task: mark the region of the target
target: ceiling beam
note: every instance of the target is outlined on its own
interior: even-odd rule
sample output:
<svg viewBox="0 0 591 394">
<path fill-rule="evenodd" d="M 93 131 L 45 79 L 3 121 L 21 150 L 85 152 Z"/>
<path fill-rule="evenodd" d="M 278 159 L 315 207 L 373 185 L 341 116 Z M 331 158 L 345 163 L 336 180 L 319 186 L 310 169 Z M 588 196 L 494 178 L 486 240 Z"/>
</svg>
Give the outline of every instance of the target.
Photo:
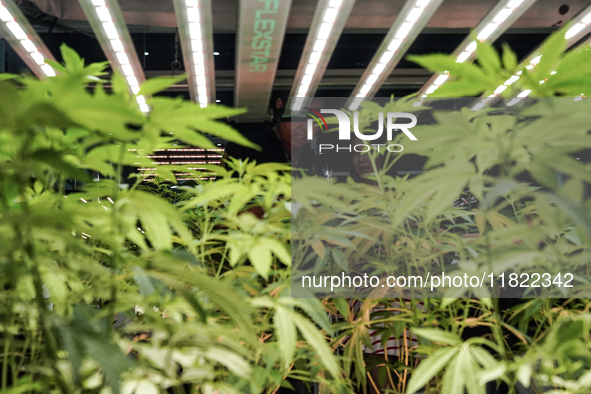
<svg viewBox="0 0 591 394">
<path fill-rule="evenodd" d="M 413 89 L 418 90 L 427 81 L 431 74 L 428 70 L 417 68 L 411 69 L 395 69 L 383 83 L 383 87 L 390 89 Z M 364 71 L 363 69 L 330 69 L 325 71 L 323 78 L 319 84 L 319 88 L 328 89 L 351 89 L 355 87 Z M 215 74 L 215 84 L 216 90 L 222 92 L 233 91 L 235 84 L 235 76 L 233 70 L 218 70 Z M 296 70 L 278 70 L 274 82 L 274 89 L 279 90 L 287 90 L 292 87 L 295 79 Z M 189 90 L 189 84 L 185 81 L 174 85 L 169 89 L 176 92 L 185 92 Z M 146 71 L 145 73 L 147 78 L 159 76 L 170 76 L 170 71 L 164 70 L 158 71 Z"/>
<path fill-rule="evenodd" d="M 238 32 L 236 38 L 236 87 L 234 97 L 234 107 L 246 107 L 248 112 L 235 118 L 236 122 L 262 122 L 266 117 L 285 33 L 292 0 L 239 0 L 238 23 Z"/>
</svg>

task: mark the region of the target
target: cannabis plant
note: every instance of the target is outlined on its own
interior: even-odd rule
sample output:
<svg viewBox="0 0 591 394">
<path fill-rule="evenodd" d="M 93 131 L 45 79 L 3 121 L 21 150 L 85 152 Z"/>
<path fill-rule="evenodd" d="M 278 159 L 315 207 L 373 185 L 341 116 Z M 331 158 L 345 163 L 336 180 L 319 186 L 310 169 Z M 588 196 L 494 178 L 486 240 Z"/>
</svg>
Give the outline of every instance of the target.
<svg viewBox="0 0 591 394">
<path fill-rule="evenodd" d="M 447 289 L 435 299 L 377 291 L 355 301 L 325 291 L 321 297 L 291 298 L 302 269 L 318 274 L 330 266 L 348 270 L 361 261 L 378 274 L 420 274 L 451 266 L 455 275 L 489 272 L 532 276 L 541 266 L 556 280 L 558 273 L 571 273 L 582 295 L 588 289 L 591 225 L 586 156 L 579 152 L 590 147 L 586 101 L 567 97 L 590 93 L 591 72 L 587 48 L 564 53 L 564 32 L 558 32 L 542 48 L 540 64 L 530 70 L 519 65 L 508 47 L 501 56 L 484 42 L 477 47 L 478 64 L 458 63 L 448 55 L 415 56 L 414 61 L 435 72 L 449 72 L 453 79 L 435 92 L 442 97 L 488 95 L 515 74 L 521 77 L 501 94 L 509 98 L 522 89 L 530 89 L 532 97 L 561 96 L 560 100 L 519 101 L 514 107 L 489 105 L 476 111 L 470 104 L 452 108 L 427 100 L 415 106 L 417 98 L 394 99 L 380 106 L 366 104 L 357 112 L 363 129 L 370 130 L 378 112 L 433 112 L 433 122 L 416 127 L 422 147 L 405 146 L 403 154 L 387 156 L 383 170 L 375 166 L 371 184 L 348 181 L 340 184 L 307 177 L 292 180 L 287 166 L 235 160 L 204 170 L 217 173 L 217 180 L 177 187 L 174 194 L 160 183 L 145 185 L 137 169 L 152 166 L 152 152 L 181 144 L 212 149 L 211 134 L 253 148 L 252 144 L 221 120 L 244 111 L 211 104 L 206 109 L 185 100 L 156 95 L 179 79 L 155 78 L 144 83 L 139 94 L 146 96 L 150 114 L 140 112 L 122 77 L 113 74 L 108 91 L 104 64 L 86 65 L 70 48 L 62 47 L 63 65 L 51 64 L 60 74 L 44 81 L 25 76 L 0 74 L 0 237 L 1 325 L 0 388 L 2 392 L 81 393 L 273 393 L 280 387 L 318 385 L 322 392 L 349 393 L 373 389 L 412 393 L 484 393 L 485 386 L 505 385 L 515 394 L 520 387 L 566 393 L 585 393 L 590 391 L 590 302 L 565 291 L 509 293 L 493 286 L 474 292 Z M 391 169 L 411 153 L 424 157 L 423 173 L 414 177 L 392 175 Z M 384 346 L 390 337 L 401 338 L 396 355 L 364 357 L 363 352 L 372 348 L 370 334 L 381 337 Z M 155 170 L 158 180 L 175 183 L 175 172 L 199 174 L 197 170 L 160 164 Z M 460 197 L 469 204 L 454 204 Z"/>
<path fill-rule="evenodd" d="M 564 30 L 549 38 L 540 51 L 540 62 L 533 69 L 518 65 L 515 54 L 506 46 L 501 56 L 487 43 L 477 43 L 478 64 L 458 63 L 453 56 L 437 54 L 409 58 L 432 71 L 449 73 L 452 80 L 435 91 L 434 97 L 393 99 L 382 105 L 364 102 L 357 114 L 361 128 L 373 135 L 377 114 L 391 112 L 430 113 L 431 120 L 411 129 L 421 143 L 404 144 L 404 152 L 386 155 L 383 168 L 377 166 L 378 153 L 369 153 L 374 173 L 363 183 L 332 184 L 323 179 L 293 180 L 293 202 L 299 209 L 293 222 L 294 244 L 292 283 L 300 295 L 333 296 L 329 310 L 338 319 L 333 346 L 342 350 L 346 370 L 362 390 L 366 385 L 398 392 L 477 394 L 501 385 L 514 394 L 521 388 L 579 394 L 590 390 L 589 302 L 583 298 L 589 295 L 591 221 L 588 185 L 591 181 L 586 150 L 591 148 L 589 103 L 583 96 L 590 93 L 591 70 L 587 63 L 591 52 L 587 45 L 565 53 Z M 356 298 L 361 289 L 333 289 L 328 282 L 311 289 L 302 285 L 304 276 L 340 275 L 342 270 L 360 278 L 364 271 L 384 280 L 387 275 L 428 278 L 432 274 L 483 278 L 480 286 L 439 286 L 439 294 L 399 284 L 393 291 L 382 282 L 369 286 L 356 304 L 340 297 Z M 392 175 L 391 169 L 411 155 L 423 157 L 422 174 L 413 177 Z M 478 95 L 488 96 L 514 75 L 521 77 L 501 94 L 508 99 L 476 107 Z M 385 347 L 390 337 L 399 339 L 396 352 L 364 359 L 363 352 L 373 351 L 370 335 Z M 553 98 L 510 99 L 525 88 L 533 95 Z M 537 277 L 549 285 L 535 286 Z M 377 375 L 367 373 L 377 367 Z"/>
<path fill-rule="evenodd" d="M 324 337 L 333 331 L 319 301 L 291 300 L 286 284 L 289 273 L 289 214 L 285 204 L 289 196 L 289 179 L 277 172 L 278 168 L 238 162 L 239 177 L 224 176 L 224 168 L 208 168 L 221 174 L 217 183 L 203 182 L 175 196 L 142 182 L 138 169 L 152 166 L 152 152 L 182 144 L 213 149 L 210 134 L 247 146 L 255 146 L 219 119 L 239 114 L 245 111 L 214 105 L 204 108 L 182 99 L 153 96 L 179 79 L 157 78 L 147 81 L 138 93 L 149 98 L 150 114 L 140 112 L 122 77 L 116 74 L 110 79 L 111 91 L 106 90 L 105 64 L 85 65 L 75 52 L 64 46 L 61 53 L 65 64 L 52 64 L 59 74 L 46 80 L 2 74 L 0 85 L 0 231 L 1 332 L 0 383 L 2 392 L 91 393 L 225 392 L 273 392 L 293 375 L 304 381 L 324 381 L 335 390 L 346 392 L 347 381 L 340 381 L 340 367 Z M 200 174 L 190 168 L 163 165 L 156 168 L 156 177 L 175 184 L 175 172 Z M 263 219 L 246 213 L 251 204 L 259 204 L 267 210 Z"/>
</svg>

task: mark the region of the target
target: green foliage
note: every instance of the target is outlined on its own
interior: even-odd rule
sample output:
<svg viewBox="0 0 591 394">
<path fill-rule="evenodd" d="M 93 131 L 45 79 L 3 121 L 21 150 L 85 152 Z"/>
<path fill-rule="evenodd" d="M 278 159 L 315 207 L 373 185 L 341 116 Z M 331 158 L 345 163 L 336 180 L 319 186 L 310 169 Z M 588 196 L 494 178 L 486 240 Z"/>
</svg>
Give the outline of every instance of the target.
<svg viewBox="0 0 591 394">
<path fill-rule="evenodd" d="M 518 385 L 563 393 L 588 393 L 591 389 L 590 301 L 570 298 L 524 298 L 505 308 L 495 289 L 470 295 L 452 291 L 437 299 L 408 299 L 375 293 L 355 307 L 346 299 L 291 298 L 291 266 L 335 264 L 346 270 L 351 261 L 377 262 L 376 239 L 385 246 L 380 255 L 408 273 L 429 270 L 457 257 L 457 273 L 479 274 L 486 270 L 529 272 L 536 267 L 575 272 L 579 283 L 586 283 L 591 237 L 590 203 L 582 191 L 591 180 L 588 165 L 572 159 L 573 154 L 591 146 L 586 127 L 591 123 L 584 102 L 549 106 L 541 102 L 520 113 L 461 110 L 435 113 L 436 124 L 412 128 L 421 140 L 420 151 L 407 144 L 404 153 L 425 155 L 427 172 L 412 179 L 387 176 L 386 170 L 374 177 L 376 184 L 330 184 L 323 179 L 294 179 L 294 197 L 288 165 L 232 160 L 227 167 L 209 166 L 219 179 L 170 189 L 166 182 L 176 183 L 174 172 L 200 173 L 180 166 L 162 166 L 157 169 L 158 181 L 148 187 L 137 178 L 122 180 L 123 168 L 150 165 L 152 152 L 182 143 L 205 148 L 212 147 L 208 134 L 257 148 L 220 120 L 244 111 L 211 104 L 207 108 L 179 99 L 155 96 L 147 99 L 152 112 L 142 115 L 119 74 L 111 78 L 112 94 L 103 89 L 105 64 L 88 65 L 66 46 L 62 48 L 65 65 L 53 65 L 60 75 L 43 81 L 12 75 L 0 76 L 0 339 L 0 389 L 2 393 L 271 393 L 288 384 L 287 377 L 320 384 L 321 393 L 365 392 L 369 386 L 389 386 L 389 392 L 482 394 L 486 383 L 505 383 L 514 394 Z M 532 88 L 532 96 L 587 95 L 590 72 L 587 48 L 565 53 L 560 31 L 544 45 L 540 64 L 531 70 L 519 69 L 515 54 L 505 45 L 501 57 L 487 44 L 477 45 L 478 64 L 459 64 L 449 55 L 431 55 L 412 58 L 434 72 L 449 71 L 454 78 L 436 91 L 441 96 L 486 95 L 520 70 L 522 77 L 502 95 Z M 368 131 L 378 112 L 419 112 L 408 97 L 382 106 L 367 102 L 359 112 L 360 127 Z M 396 355 L 368 358 L 363 352 L 372 348 L 370 336 L 406 338 Z M 152 96 L 176 81 L 162 78 L 147 81 L 140 93 Z M 313 261 L 292 245 L 292 232 L 309 236 Z M 462 192 L 476 196 L 481 204 L 463 208 L 450 207 Z M 466 339 L 472 329 L 485 329 L 484 336 Z M 72 177 L 83 183 L 70 193 Z M 565 183 L 556 182 L 556 171 L 567 176 Z M 301 226 L 292 229 L 291 217 L 296 215 Z M 525 174 L 539 185 L 522 181 Z M 336 212 L 342 225 L 333 226 Z M 388 157 L 389 166 L 399 159 Z"/>
<path fill-rule="evenodd" d="M 591 58 L 591 51 L 588 45 L 583 45 L 572 51 L 565 52 L 565 44 L 564 35 L 570 26 L 566 25 L 551 35 L 544 43 L 539 51 L 540 61 L 534 68 L 527 64 L 519 65 L 515 54 L 507 45 L 503 45 L 503 52 L 500 56 L 490 44 L 476 40 L 477 44 L 476 54 L 478 59 L 478 64 L 470 63 L 456 63 L 456 58 L 445 54 L 417 55 L 408 56 L 409 59 L 434 72 L 442 73 L 447 71 L 452 79 L 437 89 L 431 96 L 436 97 L 446 97 L 487 96 L 491 94 L 513 76 L 518 74 L 519 78 L 500 94 L 504 97 L 514 97 L 520 92 L 527 89 L 532 91 L 529 97 L 545 97 L 560 96 L 575 97 L 583 94 L 588 96 L 591 92 L 591 70 L 586 66 Z"/>
<path fill-rule="evenodd" d="M 442 97 L 487 96 L 518 71 L 522 77 L 502 94 L 509 97 L 524 89 L 532 89 L 531 97 L 556 97 L 551 100 L 530 100 L 517 110 L 499 107 L 471 111 L 469 99 L 465 108 L 433 111 L 434 123 L 412 127 L 420 143 L 404 143 L 404 154 L 386 156 L 386 165 L 366 183 L 331 184 L 322 179 L 294 179 L 291 205 L 298 207 L 292 235 L 302 245 L 294 250 L 293 268 L 316 275 L 325 273 L 326 266 L 351 273 L 358 261 L 365 264 L 361 272 L 399 276 L 441 271 L 458 276 L 509 272 L 526 275 L 535 272 L 572 273 L 580 289 L 588 289 L 591 235 L 591 201 L 584 191 L 590 182 L 589 164 L 575 159 L 582 151 L 590 149 L 588 101 L 574 101 L 572 97 L 590 93 L 585 81 L 591 73 L 587 60 L 589 45 L 565 53 L 564 29 L 551 36 L 541 49 L 541 62 L 531 69 L 519 68 L 515 54 L 505 45 L 501 56 L 487 43 L 477 44 L 478 63 L 456 63 L 455 57 L 441 54 L 408 57 L 433 72 L 448 72 L 453 77 L 433 94 Z M 392 392 L 463 394 L 485 393 L 485 385 L 505 383 L 514 394 L 519 386 L 532 387 L 538 392 L 582 393 L 591 390 L 588 368 L 589 337 L 588 333 L 589 299 L 568 298 L 564 291 L 536 293 L 526 289 L 514 296 L 534 298 L 513 299 L 508 308 L 498 295 L 508 296 L 505 288 L 485 286 L 468 294 L 462 289 L 447 288 L 442 298 L 405 301 L 404 289 L 397 298 L 375 287 L 355 310 L 344 300 L 331 299 L 326 308 L 342 319 L 335 325 L 337 336 L 332 342 L 341 345 L 345 369 L 356 385 L 389 387 Z M 385 104 L 363 103 L 359 113 L 359 128 L 370 132 L 379 112 L 416 112 L 426 109 L 411 106 L 417 98 L 405 98 Z M 402 338 L 410 332 L 419 340 L 415 348 L 410 340 L 402 341 L 398 353 L 371 360 L 362 355 L 375 339 Z M 411 179 L 388 176 L 388 168 L 407 154 L 424 156 L 426 172 Z M 475 196 L 479 202 L 463 208 L 451 207 L 459 196 Z M 484 336 L 469 338 L 472 330 L 479 330 Z M 377 379 L 367 371 L 378 368 Z M 459 263 L 449 266 L 453 258 Z"/>
<path fill-rule="evenodd" d="M 0 390 L 4 393 L 127 393 L 192 392 L 249 393 L 274 392 L 291 374 L 307 381 L 329 380 L 334 392 L 349 384 L 339 380 L 340 366 L 326 339 L 332 331 L 321 302 L 291 300 L 289 289 L 289 212 L 286 207 L 290 192 L 289 175 L 282 174 L 286 166 L 236 162 L 236 169 L 211 168 L 220 174 L 218 182 L 201 182 L 196 186 L 171 189 L 160 181 L 176 182 L 174 172 L 200 173 L 180 166 L 163 166 L 157 169 L 158 183 L 143 185 L 140 177 L 122 178 L 123 168 L 150 166 L 153 152 L 182 142 L 204 148 L 213 147 L 206 135 L 216 135 L 245 146 L 255 146 L 218 119 L 236 115 L 244 110 L 212 105 L 206 108 L 176 98 L 149 97 L 150 115 L 142 115 L 120 76 L 113 76 L 111 95 L 103 90 L 106 63 L 86 66 L 74 51 L 63 46 L 64 65 L 53 64 L 60 75 L 43 81 L 27 77 L 3 76 L 0 85 L 0 282 L 2 286 L 0 316 Z M 178 79 L 160 78 L 145 82 L 139 93 L 152 96 Z M 261 218 L 247 211 L 256 205 L 265 211 Z M 79 183 L 75 192 L 70 191 L 73 177 Z"/>
</svg>

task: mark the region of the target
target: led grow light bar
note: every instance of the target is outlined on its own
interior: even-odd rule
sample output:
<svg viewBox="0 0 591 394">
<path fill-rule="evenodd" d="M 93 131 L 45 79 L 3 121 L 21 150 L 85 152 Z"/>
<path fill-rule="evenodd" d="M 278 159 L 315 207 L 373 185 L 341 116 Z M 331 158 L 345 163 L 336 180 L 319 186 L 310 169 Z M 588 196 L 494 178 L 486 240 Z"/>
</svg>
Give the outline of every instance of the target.
<svg viewBox="0 0 591 394">
<path fill-rule="evenodd" d="M 373 97 L 383 84 L 427 23 L 431 18 L 443 0 L 408 0 L 405 4 L 368 66 L 346 105 L 351 110 L 355 110 L 364 99 Z"/>
<path fill-rule="evenodd" d="M 536 0 L 502 0 L 487 14 L 475 29 L 477 39 L 481 42 L 493 42 L 517 20 Z M 470 35 L 457 47 L 453 54 L 456 58 L 458 63 L 473 60 L 477 44 Z M 433 75 L 430 79 L 419 92 L 422 98 L 436 91 L 449 77 L 447 73 Z"/>
<path fill-rule="evenodd" d="M 213 38 L 211 0 L 173 0 L 185 66 L 191 99 L 204 107 L 215 101 L 215 83 L 213 49 Z"/>
<path fill-rule="evenodd" d="M 56 76 L 55 70 L 44 60 L 55 60 L 52 55 L 18 7 L 12 0 L 0 0 L 0 33 L 37 77 L 42 78 Z"/>
<path fill-rule="evenodd" d="M 125 78 L 131 92 L 135 95 L 139 92 L 141 83 L 145 81 L 145 76 L 127 28 L 121 13 L 117 0 L 78 0 L 92 28 L 95 33 L 104 52 L 112 67 L 122 74 Z M 137 95 L 136 99 L 140 107 L 143 112 L 149 112 L 149 107 L 146 103 L 144 95 Z"/>
<path fill-rule="evenodd" d="M 299 64 L 289 97 L 296 97 L 286 106 L 293 111 L 299 111 L 305 102 L 314 96 L 339 38 L 356 0 L 319 0 Z"/>
<path fill-rule="evenodd" d="M 565 32 L 566 48 L 570 48 L 585 36 L 591 32 L 591 6 L 588 6 L 577 15 L 572 21 L 572 26 Z M 487 104 L 497 99 L 504 90 L 520 79 L 522 72 L 519 71 L 496 89 L 490 96 L 481 99 L 471 108 L 475 111 L 481 109 Z M 520 68 L 524 67 L 529 70 L 533 69 L 540 61 L 542 57 L 540 53 L 540 48 L 545 44 L 543 44 L 535 50 L 520 64 Z M 523 90 L 518 94 L 516 99 L 509 101 L 507 105 L 513 105 L 520 101 L 517 97 L 522 99 L 528 96 L 532 90 Z M 540 81 L 542 84 L 544 81 Z"/>
</svg>

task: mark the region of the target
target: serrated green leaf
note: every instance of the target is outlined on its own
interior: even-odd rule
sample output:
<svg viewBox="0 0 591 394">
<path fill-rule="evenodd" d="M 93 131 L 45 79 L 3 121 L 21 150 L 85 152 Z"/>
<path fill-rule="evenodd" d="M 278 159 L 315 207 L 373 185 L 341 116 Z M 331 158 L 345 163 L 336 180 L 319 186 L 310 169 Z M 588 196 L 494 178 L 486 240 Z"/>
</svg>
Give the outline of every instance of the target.
<svg viewBox="0 0 591 394">
<path fill-rule="evenodd" d="M 272 262 L 272 257 L 271 252 L 268 248 L 260 244 L 256 244 L 251 246 L 248 252 L 249 259 L 251 263 L 256 270 L 263 278 L 268 279 L 268 275 L 271 268 Z"/>
<path fill-rule="evenodd" d="M 447 365 L 454 356 L 459 352 L 460 348 L 446 348 L 444 349 L 440 349 L 431 354 L 424 360 L 420 363 L 413 373 L 407 387 L 407 394 L 414 394 L 421 389 Z"/>
<path fill-rule="evenodd" d="M 544 193 L 550 201 L 554 203 L 566 213 L 570 216 L 573 221 L 581 226 L 587 232 L 588 236 L 591 236 L 591 216 L 588 211 L 580 206 L 578 206 L 567 198 L 557 194 L 553 193 Z"/>
<path fill-rule="evenodd" d="M 470 346 L 470 351 L 473 359 L 479 363 L 482 367 L 486 369 L 494 367 L 497 363 L 496 359 L 486 350 L 484 348 L 477 346 Z"/>
<path fill-rule="evenodd" d="M 207 149 L 215 149 L 216 147 L 208 138 L 190 129 L 179 127 L 170 127 L 166 130 L 171 133 L 171 136 L 179 140 L 192 146 Z"/>
<path fill-rule="evenodd" d="M 126 126 L 128 124 L 134 124 L 139 125 L 143 123 L 145 118 L 138 109 L 130 107 L 128 103 L 119 98 L 108 96 L 101 98 L 97 98 L 84 94 L 66 96 L 56 104 L 61 111 L 77 124 L 90 130 L 99 130 L 107 135 L 112 134 L 116 138 L 127 140 L 139 137 L 139 133 L 134 133 L 129 131 Z"/>
<path fill-rule="evenodd" d="M 171 77 L 155 77 L 147 79 L 140 87 L 138 95 L 151 96 L 168 88 L 186 79 L 186 75 L 182 74 L 177 76 Z"/>
<path fill-rule="evenodd" d="M 3 81 L 16 79 L 20 78 L 19 75 L 15 74 L 7 73 L 1 73 L 0 76 L 0 81 Z"/>
<path fill-rule="evenodd" d="M 14 84 L 8 81 L 0 81 L 0 129 L 7 129 L 14 128 L 15 116 L 21 111 L 22 105 L 22 99 L 17 89 Z"/>
<path fill-rule="evenodd" d="M 46 127 L 65 128 L 75 126 L 75 123 L 70 120 L 68 116 L 55 106 L 50 103 L 44 102 L 38 102 L 29 106 L 21 113 L 19 115 L 17 119 L 19 125 L 24 128 L 36 125 L 42 125 Z"/>
<path fill-rule="evenodd" d="M 287 266 L 291 266 L 291 256 L 290 252 L 286 249 L 285 245 L 278 241 L 273 239 L 263 238 L 258 241 L 260 245 L 264 246 L 269 250 L 282 262 Z"/>
<path fill-rule="evenodd" d="M 253 143 L 233 128 L 231 126 L 218 122 L 211 121 L 207 120 L 203 120 L 192 126 L 200 131 L 211 134 L 215 136 L 223 138 L 231 142 L 260 151 L 261 147 Z"/>
<path fill-rule="evenodd" d="M 127 83 L 126 79 L 118 72 L 114 72 L 111 78 L 111 82 L 112 90 L 114 94 L 120 97 L 130 98 L 131 97 Z"/>
<path fill-rule="evenodd" d="M 301 315 L 291 310 L 290 314 L 298 329 L 309 344 L 314 349 L 320 360 L 329 373 L 334 377 L 339 376 L 339 366 L 336 358 L 325 339 L 312 323 Z"/>
<path fill-rule="evenodd" d="M 78 72 L 84 69 L 84 61 L 80 57 L 76 51 L 75 51 L 66 44 L 62 43 L 60 47 L 60 51 L 65 64 L 66 70 L 73 72 Z"/>
<path fill-rule="evenodd" d="M 540 184 L 549 188 L 552 190 L 557 190 L 558 184 L 556 173 L 552 171 L 544 165 L 539 164 L 534 160 L 531 165 L 529 172 L 533 179 Z"/>
<path fill-rule="evenodd" d="M 242 357 L 234 352 L 223 348 L 218 346 L 213 346 L 208 349 L 205 354 L 205 357 L 220 363 L 226 367 L 231 371 L 237 375 L 243 378 L 248 378 L 251 371 L 251 367 L 246 359 Z"/>
<path fill-rule="evenodd" d="M 502 55 L 503 65 L 505 69 L 512 73 L 517 72 L 518 61 L 517 56 L 513 50 L 509 46 L 506 42 L 502 44 L 503 51 Z"/>
<path fill-rule="evenodd" d="M 477 376 L 480 369 L 475 361 L 472 356 L 470 347 L 464 346 L 458 357 L 458 363 L 461 359 L 463 362 L 461 367 L 460 367 L 463 371 L 464 380 L 464 384 L 467 390 L 468 394 L 485 394 L 485 386 L 478 381 L 480 380 L 473 378 Z"/>
<path fill-rule="evenodd" d="M 251 317 L 252 309 L 250 304 L 240 301 L 244 298 L 230 287 L 219 280 L 197 272 L 187 270 L 177 264 L 171 264 L 175 260 L 169 259 L 165 263 L 157 260 L 153 261 L 151 269 L 146 270 L 150 275 L 165 281 L 167 277 L 197 288 L 204 292 L 211 300 L 214 303 L 224 310 L 233 318 L 235 322 L 243 331 L 246 339 L 250 338 L 254 335 Z"/>
<path fill-rule="evenodd" d="M 532 366 L 529 364 L 523 364 L 518 367 L 516 375 L 517 375 L 517 380 L 525 387 L 529 387 L 530 383 L 531 375 L 532 377 L 533 370 Z"/>
<path fill-rule="evenodd" d="M 430 223 L 439 215 L 444 211 L 453 205 L 453 203 L 458 197 L 464 188 L 466 180 L 458 173 L 457 179 L 451 180 L 444 184 L 437 192 L 429 205 L 425 219 L 425 223 Z"/>
<path fill-rule="evenodd" d="M 349 304 L 346 299 L 340 298 L 332 298 L 331 300 L 334 304 L 338 311 L 343 317 L 346 320 L 348 318 L 350 310 L 349 308 Z"/>
<path fill-rule="evenodd" d="M 479 378 L 478 380 L 480 384 L 485 384 L 492 381 L 495 381 L 506 375 L 507 371 L 507 365 L 498 363 L 493 367 L 485 370 L 479 373 Z"/>
<path fill-rule="evenodd" d="M 501 64 L 499 56 L 496 50 L 492 45 L 485 41 L 481 41 L 477 40 L 477 44 L 476 53 L 479 65 L 486 70 L 488 74 L 494 76 L 498 74 L 501 69 Z"/>
<path fill-rule="evenodd" d="M 154 293 L 156 289 L 152 279 L 146 274 L 144 270 L 139 267 L 133 267 L 134 274 L 134 278 L 139 288 L 140 293 L 144 296 L 148 296 Z"/>
<path fill-rule="evenodd" d="M 284 368 L 288 369 L 294 357 L 296 346 L 296 328 L 288 312 L 284 310 L 284 307 L 277 307 L 274 318 L 274 325 L 278 343 Z"/>
<path fill-rule="evenodd" d="M 491 82 L 479 67 L 471 63 L 457 63 L 455 57 L 449 55 L 439 54 L 435 54 L 431 55 L 417 55 L 407 56 L 407 59 L 420 65 L 432 71 L 442 73 L 446 71 L 453 77 L 460 77 L 464 80 L 470 80 L 478 83 L 484 86 L 488 86 Z"/>
<path fill-rule="evenodd" d="M 566 47 L 566 41 L 565 37 L 566 27 L 563 27 L 555 32 L 548 38 L 544 42 L 540 50 L 541 59 L 534 69 L 532 70 L 534 77 L 537 81 L 549 78 L 551 72 L 556 68 L 556 64 L 558 60 L 562 55 Z"/>
<path fill-rule="evenodd" d="M 467 351 L 466 347 L 461 347 L 457 355 L 449 364 L 443 376 L 441 391 L 442 394 L 464 394 L 465 380 L 470 376 L 466 376 L 464 368 L 465 366 L 465 359 L 467 355 Z"/>
<path fill-rule="evenodd" d="M 67 73 L 67 69 L 62 65 L 58 62 L 50 59 L 45 59 L 46 63 L 50 65 L 56 72 L 57 73 L 61 74 L 65 74 Z"/>
<path fill-rule="evenodd" d="M 329 334 L 333 335 L 333 328 L 330 323 L 328 316 L 322 304 L 319 299 L 313 298 L 303 298 L 298 300 L 296 305 L 300 308 L 304 310 L 308 316 L 312 319 L 312 321 L 323 329 Z"/>
<path fill-rule="evenodd" d="M 171 204 L 155 195 L 145 192 L 136 190 L 130 192 L 124 193 L 116 203 L 119 206 L 129 215 L 135 215 L 141 222 L 146 236 L 155 250 L 171 250 L 173 243 L 173 229 L 184 242 L 186 247 L 191 251 L 195 251 L 193 239 L 180 213 Z M 138 231 L 134 226 L 130 230 L 133 234 Z M 145 207 L 151 207 L 151 209 L 145 209 Z"/>
<path fill-rule="evenodd" d="M 421 328 L 413 328 L 411 331 L 420 337 L 427 339 L 432 342 L 436 342 L 449 345 L 459 345 L 462 341 L 460 337 L 457 334 L 437 329 Z"/>
<path fill-rule="evenodd" d="M 491 208 L 495 202 L 497 198 L 501 197 L 513 190 L 518 186 L 517 182 L 510 180 L 501 180 L 494 185 L 486 195 L 481 207 L 482 210 L 486 210 Z"/>
</svg>

